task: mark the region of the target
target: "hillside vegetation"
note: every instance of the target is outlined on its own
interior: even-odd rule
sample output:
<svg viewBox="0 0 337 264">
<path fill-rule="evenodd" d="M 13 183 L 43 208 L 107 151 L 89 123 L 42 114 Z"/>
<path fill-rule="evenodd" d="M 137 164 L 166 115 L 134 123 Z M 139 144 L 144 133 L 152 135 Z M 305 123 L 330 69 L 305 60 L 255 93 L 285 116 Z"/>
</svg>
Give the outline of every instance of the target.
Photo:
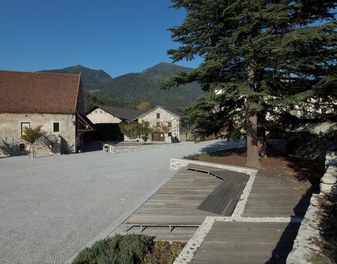
<svg viewBox="0 0 337 264">
<path fill-rule="evenodd" d="M 129 73 L 112 79 L 107 73 L 102 70 L 94 70 L 79 65 L 56 70 L 48 70 L 48 72 L 69 73 L 82 73 L 82 84 L 84 91 L 97 98 L 97 101 L 104 102 L 110 105 L 117 105 L 121 106 L 126 105 L 138 104 L 142 102 L 147 102 L 153 105 L 162 105 L 180 107 L 186 107 L 191 105 L 203 93 L 200 86 L 196 83 L 191 84 L 166 90 L 160 89 L 160 84 L 172 76 L 179 72 L 187 72 L 192 70 L 189 68 L 183 67 L 168 63 L 160 63 L 139 73 Z"/>
</svg>

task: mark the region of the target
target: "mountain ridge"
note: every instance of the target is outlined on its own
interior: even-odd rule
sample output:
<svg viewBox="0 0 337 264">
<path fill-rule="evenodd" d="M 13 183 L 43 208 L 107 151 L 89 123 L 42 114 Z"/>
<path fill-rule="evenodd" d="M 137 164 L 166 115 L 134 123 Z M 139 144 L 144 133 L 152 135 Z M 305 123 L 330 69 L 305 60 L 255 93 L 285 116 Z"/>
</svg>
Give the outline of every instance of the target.
<svg viewBox="0 0 337 264">
<path fill-rule="evenodd" d="M 195 83 L 190 84 L 180 87 L 176 87 L 165 90 L 160 89 L 160 84 L 172 76 L 180 72 L 188 72 L 194 69 L 169 63 L 161 62 L 149 68 L 137 73 L 127 73 L 113 78 L 103 70 L 95 70 L 79 65 L 72 66 L 61 69 L 49 70 L 44 70 L 44 72 L 73 73 L 81 73 L 82 77 L 82 85 L 85 92 L 90 93 L 102 100 L 110 101 L 110 104 L 118 103 L 125 104 L 136 104 L 145 101 L 153 105 L 168 105 L 176 107 L 186 107 L 192 104 L 202 93 L 200 85 Z"/>
</svg>

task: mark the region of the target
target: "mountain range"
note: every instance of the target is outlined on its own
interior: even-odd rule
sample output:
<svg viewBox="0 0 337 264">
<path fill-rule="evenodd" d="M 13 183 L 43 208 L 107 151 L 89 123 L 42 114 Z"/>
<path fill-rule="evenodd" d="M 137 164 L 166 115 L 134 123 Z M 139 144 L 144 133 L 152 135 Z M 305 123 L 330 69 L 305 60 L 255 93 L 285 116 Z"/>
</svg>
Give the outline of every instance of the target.
<svg viewBox="0 0 337 264">
<path fill-rule="evenodd" d="M 130 73 L 113 78 L 103 70 L 95 70 L 79 65 L 68 67 L 63 69 L 45 70 L 45 72 L 82 74 L 82 86 L 85 92 L 95 96 L 101 101 L 119 105 L 132 104 L 136 104 L 142 102 L 147 102 L 153 105 L 164 105 L 184 108 L 191 105 L 203 93 L 199 84 L 193 83 L 180 87 L 176 87 L 166 90 L 160 89 L 160 84 L 172 76 L 180 72 L 188 72 L 193 69 L 184 67 L 168 63 L 160 63 L 139 73 Z"/>
</svg>

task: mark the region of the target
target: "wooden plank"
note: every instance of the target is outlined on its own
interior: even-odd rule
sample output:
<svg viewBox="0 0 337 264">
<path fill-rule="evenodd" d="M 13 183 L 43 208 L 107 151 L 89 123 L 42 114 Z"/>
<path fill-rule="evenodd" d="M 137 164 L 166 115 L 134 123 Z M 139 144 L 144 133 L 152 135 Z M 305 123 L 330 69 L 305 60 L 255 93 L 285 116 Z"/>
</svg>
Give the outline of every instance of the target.
<svg viewBox="0 0 337 264">
<path fill-rule="evenodd" d="M 198 207 L 198 209 L 226 216 L 230 216 L 233 212 L 237 203 L 246 184 L 248 180 L 248 175 L 223 171 L 220 176 L 224 179 L 224 182 L 222 183 L 210 194 L 207 197 Z"/>
<path fill-rule="evenodd" d="M 295 237 L 299 228 L 299 224 L 287 223 L 277 223 L 221 222 L 215 222 L 210 232 L 207 236 L 193 259 L 190 263 L 194 264 L 207 263 L 239 263 L 243 264 L 260 263 L 285 263 L 286 258 L 290 251 Z"/>
<path fill-rule="evenodd" d="M 276 216 L 285 217 L 294 216 L 303 217 L 304 214 L 309 204 L 311 194 L 310 187 L 310 183 L 297 181 L 296 178 L 288 176 L 268 173 L 270 174 L 257 173 L 256 177 L 246 204 L 243 216 L 257 217 L 268 216 Z"/>
</svg>

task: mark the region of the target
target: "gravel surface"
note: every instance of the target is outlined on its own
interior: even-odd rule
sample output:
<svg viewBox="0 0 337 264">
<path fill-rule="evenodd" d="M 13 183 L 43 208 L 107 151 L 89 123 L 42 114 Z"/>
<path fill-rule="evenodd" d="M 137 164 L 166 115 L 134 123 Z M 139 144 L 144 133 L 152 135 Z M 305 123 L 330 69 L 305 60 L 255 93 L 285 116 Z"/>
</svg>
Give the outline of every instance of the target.
<svg viewBox="0 0 337 264">
<path fill-rule="evenodd" d="M 65 263 L 82 248 L 107 235 L 116 227 L 147 198 L 172 176 L 176 173 L 169 170 L 170 158 L 181 158 L 186 155 L 201 152 L 213 151 L 236 146 L 236 143 L 217 140 L 195 144 L 191 142 L 164 145 L 159 148 L 130 153 L 116 154 L 110 154 L 100 151 L 68 155 L 59 155 L 30 159 L 26 156 L 5 158 L 0 159 L 0 263 Z"/>
</svg>

